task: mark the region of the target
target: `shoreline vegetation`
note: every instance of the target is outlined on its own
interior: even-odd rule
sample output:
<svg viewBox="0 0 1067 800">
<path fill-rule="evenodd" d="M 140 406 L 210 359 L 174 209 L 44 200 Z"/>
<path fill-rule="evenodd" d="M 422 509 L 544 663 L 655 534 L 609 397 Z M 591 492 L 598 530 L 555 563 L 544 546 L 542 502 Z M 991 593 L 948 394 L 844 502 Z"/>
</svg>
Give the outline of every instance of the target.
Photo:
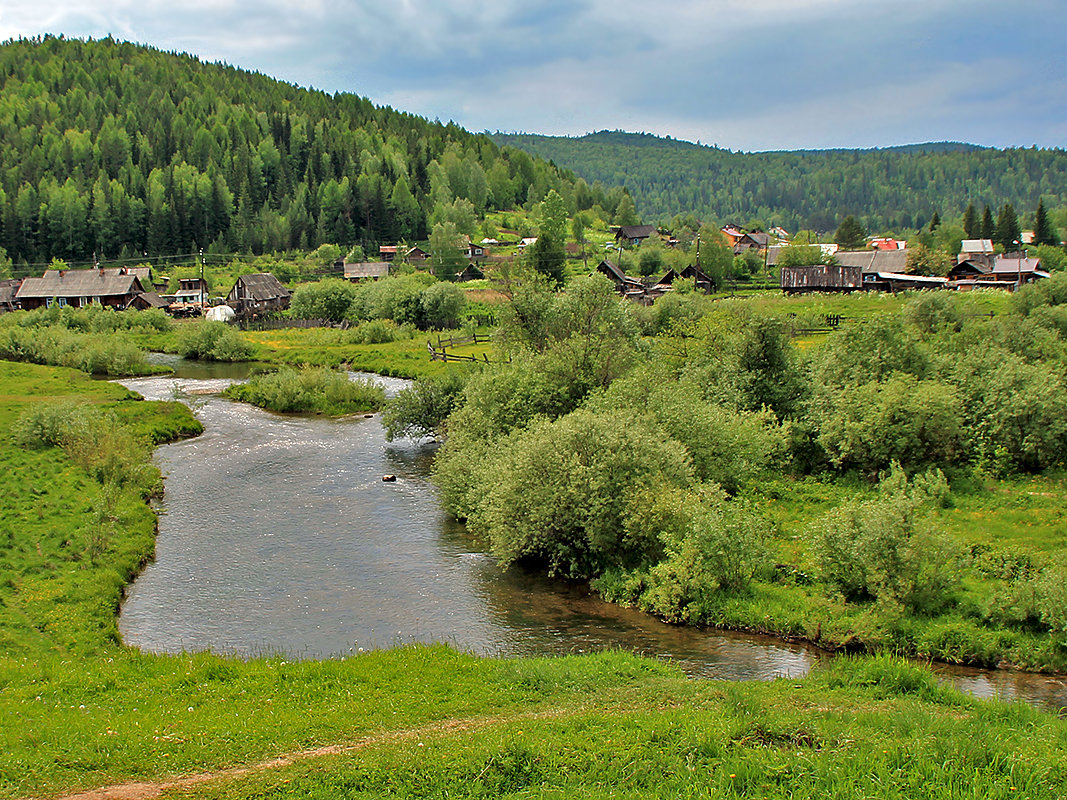
<svg viewBox="0 0 1067 800">
<path fill-rule="evenodd" d="M 0 510 L 4 560 L 0 596 L 0 713 L 7 721 L 0 764 L 0 798 L 50 796 L 128 781 L 164 781 L 180 775 L 220 772 L 219 778 L 183 789 L 188 797 L 407 796 L 441 793 L 476 798 L 528 792 L 590 796 L 668 794 L 812 798 L 860 790 L 878 798 L 913 793 L 949 798 L 965 783 L 977 796 L 1054 798 L 1064 792 L 1066 722 L 1024 705 L 982 702 L 940 685 L 930 670 L 891 655 L 834 659 L 805 678 L 743 685 L 688 680 L 670 666 L 622 653 L 547 659 L 482 659 L 441 646 L 415 646 L 322 662 L 292 662 L 280 656 L 243 660 L 213 654 L 151 655 L 120 644 L 115 619 L 123 590 L 154 550 L 155 517 L 146 500 L 159 491 L 159 472 L 149 463 L 150 445 L 196 433 L 199 425 L 183 404 L 143 402 L 121 387 L 66 369 L 0 360 L 0 416 L 5 438 L 0 453 L 9 476 Z M 878 503 L 911 504 L 917 516 L 928 502 L 937 516 L 966 517 L 950 535 L 966 537 L 979 520 L 987 528 L 995 558 L 1000 545 L 1026 544 L 1034 563 L 1054 545 L 1038 541 L 1058 508 L 1062 479 L 1055 474 L 954 485 L 948 509 L 936 473 L 912 473 L 878 488 L 863 477 L 762 480 L 747 502 L 766 513 L 784 553 L 793 548 L 795 567 L 805 546 L 796 535 L 813 517 L 859 498 L 855 515 L 884 513 Z M 676 474 L 680 484 L 655 510 L 661 533 L 688 508 L 744 537 L 764 533 L 729 506 L 751 486 L 744 472 L 728 471 L 739 478 L 733 495 L 706 487 L 698 499 L 684 495 L 687 466 Z M 452 414 L 461 414 L 485 369 L 457 379 L 451 370 L 416 383 L 434 388 L 392 422 L 401 432 L 413 409 L 430 415 L 421 423 L 455 438 Z M 631 473 L 638 460 L 626 417 L 594 420 L 602 407 L 593 404 L 568 432 L 533 427 L 554 443 L 590 441 L 590 450 L 631 453 Z M 761 410 L 733 423 L 738 439 L 724 449 L 757 464 L 778 451 L 779 441 L 752 447 L 743 436 L 774 426 Z M 1012 511 L 1039 524 L 1033 542 L 1020 542 L 1000 499 L 1031 498 Z M 223 774 L 224 770 L 304 750 L 316 753 L 273 768 Z M 766 583 L 782 596 L 795 587 L 821 595 L 792 572 L 789 581 Z M 677 567 L 694 555 L 681 536 L 668 542 Z M 632 592 L 640 566 L 635 562 L 613 577 Z M 515 381 L 500 397 L 526 398 L 530 389 Z M 551 387 L 540 386 L 532 396 L 552 397 Z M 87 447 L 108 434 L 108 448 Z M 657 457 L 669 466 L 673 445 Z M 725 425 L 725 416 L 696 421 Z M 654 391 L 641 400 L 655 410 Z M 590 351 L 559 349 L 578 358 Z M 599 403 L 619 406 L 607 393 Z"/>
</svg>

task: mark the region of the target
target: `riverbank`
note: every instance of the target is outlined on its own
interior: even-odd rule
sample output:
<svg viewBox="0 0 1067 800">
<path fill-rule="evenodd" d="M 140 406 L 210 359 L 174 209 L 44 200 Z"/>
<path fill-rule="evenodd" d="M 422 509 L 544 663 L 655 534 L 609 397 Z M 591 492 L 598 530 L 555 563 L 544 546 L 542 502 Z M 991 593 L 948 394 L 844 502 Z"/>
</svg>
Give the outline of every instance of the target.
<svg viewBox="0 0 1067 800">
<path fill-rule="evenodd" d="M 327 661 L 290 662 L 283 658 L 234 659 L 210 655 L 152 656 L 117 644 L 114 625 L 115 598 L 151 549 L 155 516 L 137 493 L 117 513 L 112 535 L 94 559 L 80 548 L 102 489 L 59 449 L 24 450 L 6 433 L 1 443 L 5 469 L 19 480 L 5 482 L 0 514 L 3 553 L 1 595 L 0 717 L 5 720 L 0 758 L 0 798 L 45 797 L 132 780 L 152 782 L 258 764 L 294 752 L 314 751 L 288 764 L 227 774 L 182 789 L 188 797 L 336 796 L 340 794 L 490 796 L 522 791 L 595 797 L 612 794 L 818 797 L 859 786 L 870 796 L 954 797 L 962 784 L 979 797 L 1059 797 L 1065 789 L 1067 723 L 1025 706 L 984 703 L 945 688 L 924 668 L 887 659 L 840 661 L 805 678 L 754 685 L 687 680 L 670 666 L 620 653 L 550 659 L 480 659 L 441 646 L 404 648 Z M 43 399 L 77 399 L 135 414 L 143 432 L 160 431 L 152 407 L 116 385 L 89 381 L 78 373 L 0 362 L 0 419 L 5 433 L 23 410 Z"/>
</svg>

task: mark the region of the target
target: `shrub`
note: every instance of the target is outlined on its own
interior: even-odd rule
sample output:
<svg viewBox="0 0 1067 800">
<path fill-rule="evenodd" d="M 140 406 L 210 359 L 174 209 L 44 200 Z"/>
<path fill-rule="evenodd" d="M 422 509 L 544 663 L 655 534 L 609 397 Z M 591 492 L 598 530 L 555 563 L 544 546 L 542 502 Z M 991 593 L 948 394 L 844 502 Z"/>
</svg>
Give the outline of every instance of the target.
<svg viewBox="0 0 1067 800">
<path fill-rule="evenodd" d="M 953 463 L 965 448 L 959 420 L 960 400 L 953 386 L 937 381 L 917 379 L 909 374 L 898 374 L 882 382 L 876 381 L 821 394 L 816 406 L 819 423 L 819 441 L 835 465 L 860 469 L 870 474 L 886 468 L 895 460 L 909 470 L 929 465 L 948 465 Z"/>
<path fill-rule="evenodd" d="M 688 456 L 679 444 L 662 439 L 653 426 L 622 413 L 596 413 L 580 410 L 552 422 L 541 420 L 497 443 L 491 462 L 475 475 L 481 479 L 476 489 L 482 498 L 469 517 L 470 527 L 490 541 L 493 552 L 504 566 L 523 559 L 543 563 L 550 573 L 587 579 L 612 566 L 632 566 L 658 554 L 661 545 L 645 531 L 625 528 L 630 499 L 654 487 L 667 488 L 687 485 L 692 474 Z"/>
<path fill-rule="evenodd" d="M 709 596 L 716 592 L 741 592 L 748 589 L 754 576 L 769 564 L 769 525 L 748 505 L 727 500 L 724 492 L 712 483 L 693 490 L 674 489 L 638 498 L 627 521 L 627 534 L 636 540 L 658 540 L 663 555 L 659 562 L 641 573 L 641 591 L 636 600 L 637 606 L 673 622 L 702 621 Z"/>
<path fill-rule="evenodd" d="M 300 319 L 320 319 L 338 323 L 346 317 L 357 291 L 356 286 L 349 282 L 338 278 L 328 278 L 317 282 L 302 285 L 296 288 L 293 294 L 290 307 L 292 317 Z"/>
<path fill-rule="evenodd" d="M 420 313 L 423 326 L 429 329 L 448 329 L 458 327 L 463 310 L 466 304 L 466 294 L 458 287 L 450 283 L 440 282 L 427 287 L 419 296 Z"/>
<path fill-rule="evenodd" d="M 453 369 L 443 375 L 416 380 L 410 387 L 400 391 L 385 407 L 382 418 L 387 440 L 404 437 L 418 440 L 425 437 L 436 438 L 444 433 L 445 421 L 460 402 L 465 382 L 462 376 Z"/>
<path fill-rule="evenodd" d="M 252 345 L 243 339 L 237 331 L 225 323 L 216 321 L 199 321 L 184 327 L 179 334 L 178 345 L 179 354 L 187 358 L 214 361 L 246 361 L 252 359 L 254 351 Z"/>
<path fill-rule="evenodd" d="M 831 512 L 810 529 L 813 551 L 824 579 L 850 599 L 875 599 L 899 603 L 916 612 L 933 613 L 948 605 L 959 582 L 960 554 L 948 538 L 933 528 L 929 521 L 929 512 L 947 497 L 947 484 L 939 469 L 910 481 L 899 465 L 894 464 L 891 473 L 882 480 L 876 500 L 853 501 Z"/>
</svg>

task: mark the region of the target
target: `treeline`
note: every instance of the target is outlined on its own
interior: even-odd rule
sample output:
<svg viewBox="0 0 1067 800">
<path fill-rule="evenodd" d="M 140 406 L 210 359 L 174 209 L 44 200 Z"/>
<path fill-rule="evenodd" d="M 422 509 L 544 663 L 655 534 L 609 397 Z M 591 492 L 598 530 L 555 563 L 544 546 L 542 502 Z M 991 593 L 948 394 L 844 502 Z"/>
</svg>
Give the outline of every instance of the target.
<svg viewBox="0 0 1067 800">
<path fill-rule="evenodd" d="M 578 203 L 618 203 L 622 190 L 595 197 L 554 166 L 514 148 L 500 148 L 487 137 L 383 107 L 353 94 L 310 90 L 235 68 L 115 40 L 85 41 L 48 37 L 0 44 L 0 245 L 17 264 L 195 252 L 263 252 L 313 248 L 326 242 L 346 247 L 358 244 L 375 253 L 377 243 L 425 239 L 436 222 L 452 221 L 460 232 L 473 232 L 474 221 L 488 210 L 509 209 L 540 200 L 554 187 L 575 211 Z"/>
<path fill-rule="evenodd" d="M 872 150 L 793 151 L 742 153 L 643 134 L 604 131 L 575 138 L 496 133 L 491 138 L 500 145 L 518 147 L 572 170 L 595 186 L 625 184 L 645 220 L 666 220 L 689 211 L 713 219 L 740 223 L 755 219 L 794 232 L 802 228 L 825 232 L 835 230 L 845 212 L 856 215 L 870 230 L 905 230 L 927 226 L 935 213 L 959 215 L 969 203 L 997 208 L 1008 202 L 1020 210 L 1034 210 L 1043 196 L 1049 209 L 1067 205 L 1067 152 L 1061 149 L 993 149 L 962 145 L 936 144 Z"/>
</svg>

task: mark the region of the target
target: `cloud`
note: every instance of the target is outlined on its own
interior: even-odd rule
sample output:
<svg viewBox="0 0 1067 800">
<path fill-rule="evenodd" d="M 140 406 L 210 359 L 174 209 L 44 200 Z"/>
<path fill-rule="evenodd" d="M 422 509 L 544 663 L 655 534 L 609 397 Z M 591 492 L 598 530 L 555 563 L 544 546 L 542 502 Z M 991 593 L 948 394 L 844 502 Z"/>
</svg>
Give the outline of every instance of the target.
<svg viewBox="0 0 1067 800">
<path fill-rule="evenodd" d="M 112 35 L 261 71 L 287 81 L 331 91 L 351 91 L 409 112 L 455 121 L 469 128 L 577 134 L 600 128 L 626 128 L 720 143 L 735 148 L 892 145 L 935 137 L 1002 145 L 1016 143 L 1063 144 L 1067 70 L 1056 35 L 1067 19 L 1061 0 L 1018 0 L 1009 11 L 991 0 L 680 0 L 660 8 L 635 0 L 502 0 L 489 4 L 467 0 L 194 0 L 184 3 L 120 0 L 34 2 L 6 0 L 0 11 L 0 34 L 7 37 L 48 32 L 77 36 Z"/>
</svg>

